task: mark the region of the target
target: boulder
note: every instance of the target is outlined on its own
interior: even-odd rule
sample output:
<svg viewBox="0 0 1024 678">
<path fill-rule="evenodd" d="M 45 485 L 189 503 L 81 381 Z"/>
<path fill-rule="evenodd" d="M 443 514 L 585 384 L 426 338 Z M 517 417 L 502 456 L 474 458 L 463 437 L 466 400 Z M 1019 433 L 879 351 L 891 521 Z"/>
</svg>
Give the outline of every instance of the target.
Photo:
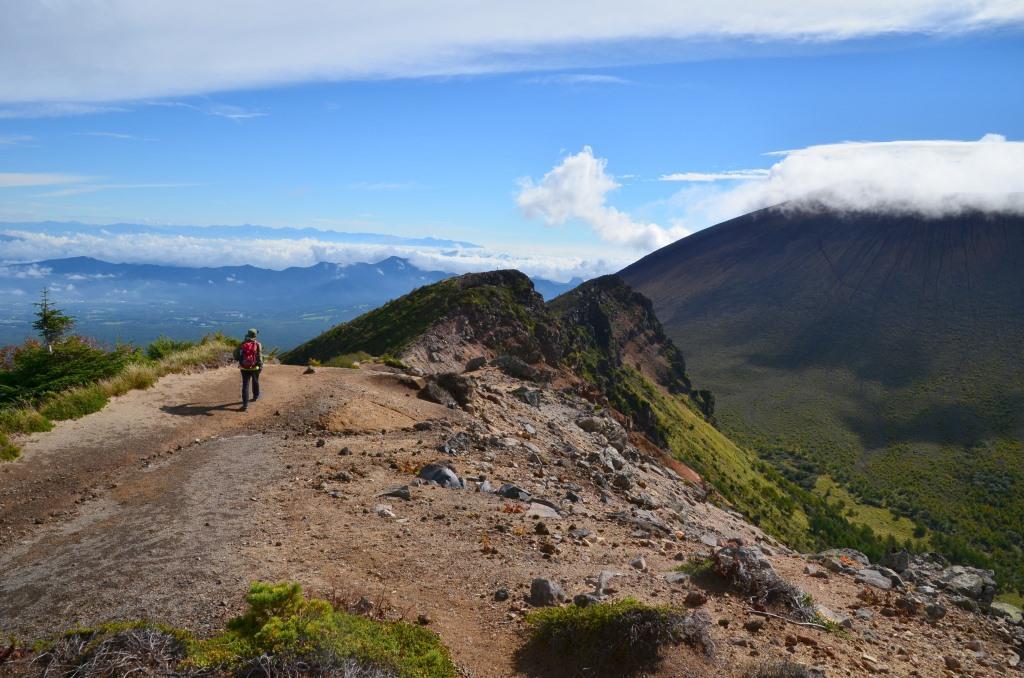
<svg viewBox="0 0 1024 678">
<path fill-rule="evenodd" d="M 464 481 L 456 474 L 452 468 L 442 463 L 430 463 L 423 467 L 420 471 L 418 475 L 423 480 L 436 483 L 443 487 L 455 489 L 463 489 L 465 486 Z"/>
<path fill-rule="evenodd" d="M 976 601 L 986 606 L 993 601 L 996 591 L 996 584 L 991 571 L 965 566 L 952 566 L 943 570 L 938 579 L 939 583 L 946 589 Z"/>
<path fill-rule="evenodd" d="M 535 607 L 553 606 L 563 602 L 566 598 L 564 591 L 558 583 L 552 580 L 543 578 L 535 578 L 532 582 L 528 602 Z"/>
<path fill-rule="evenodd" d="M 424 388 L 419 391 L 417 395 L 420 399 L 453 408 L 458 404 L 452 394 L 433 381 L 429 381 Z"/>
<path fill-rule="evenodd" d="M 385 491 L 377 495 L 377 497 L 392 497 L 408 501 L 411 500 L 411 491 L 408 485 L 401 485 Z"/>
</svg>

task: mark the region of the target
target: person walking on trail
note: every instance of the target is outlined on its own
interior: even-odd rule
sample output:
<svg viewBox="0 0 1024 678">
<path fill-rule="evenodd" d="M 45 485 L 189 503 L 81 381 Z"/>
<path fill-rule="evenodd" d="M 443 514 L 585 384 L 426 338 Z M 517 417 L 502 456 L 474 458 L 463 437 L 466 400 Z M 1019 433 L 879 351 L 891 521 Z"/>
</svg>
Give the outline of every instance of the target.
<svg viewBox="0 0 1024 678">
<path fill-rule="evenodd" d="M 244 340 L 234 351 L 234 358 L 239 364 L 242 380 L 242 411 L 248 410 L 250 383 L 252 391 L 252 401 L 256 402 L 260 398 L 259 376 L 263 366 L 262 346 L 256 338 L 258 333 L 257 329 L 249 329 Z"/>
</svg>

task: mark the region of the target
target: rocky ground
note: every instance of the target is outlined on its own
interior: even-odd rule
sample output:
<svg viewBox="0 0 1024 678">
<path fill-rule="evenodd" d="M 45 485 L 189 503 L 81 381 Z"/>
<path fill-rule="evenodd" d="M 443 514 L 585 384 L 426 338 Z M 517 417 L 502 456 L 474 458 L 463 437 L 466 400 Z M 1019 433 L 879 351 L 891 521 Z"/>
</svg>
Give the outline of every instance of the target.
<svg viewBox="0 0 1024 678">
<path fill-rule="evenodd" d="M 1008 619 L 983 613 L 992 592 L 983 572 L 949 569 L 940 560 L 892 558 L 884 569 L 849 551 L 804 556 L 790 551 L 738 515 L 706 501 L 706 490 L 681 476 L 688 470 L 668 461 L 558 379 L 542 385 L 489 363 L 446 383 L 371 366 L 356 370 L 271 366 L 263 378 L 266 395 L 245 414 L 237 412 L 237 372 L 228 369 L 164 379 L 152 390 L 117 398 L 106 410 L 27 440 L 23 458 L 0 469 L 0 630 L 24 639 L 41 638 L 73 625 L 144 616 L 208 633 L 239 612 L 249 580 L 296 580 L 315 593 L 358 605 L 369 614 L 424 622 L 440 634 L 467 676 L 564 675 L 560 669 L 523 653 L 526 613 L 537 606 L 627 597 L 707 612 L 714 651 L 710 657 L 684 645 L 669 651 L 659 673 L 666 675 L 737 675 L 786 659 L 831 676 L 884 673 L 896 676 L 1005 675 L 1021 664 L 1022 628 Z M 678 566 L 717 554 L 722 563 L 745 561 L 792 587 L 815 616 L 800 616 L 790 608 L 759 604 L 757 591 L 744 591 L 713 576 L 678 572 Z M 31 666 L 6 664 L 0 670 L 32 675 Z"/>
</svg>

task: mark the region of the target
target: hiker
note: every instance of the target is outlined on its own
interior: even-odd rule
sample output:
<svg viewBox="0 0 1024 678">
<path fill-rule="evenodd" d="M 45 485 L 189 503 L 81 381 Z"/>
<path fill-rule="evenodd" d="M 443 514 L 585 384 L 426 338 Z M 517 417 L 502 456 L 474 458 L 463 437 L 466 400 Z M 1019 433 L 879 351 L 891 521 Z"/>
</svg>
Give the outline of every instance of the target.
<svg viewBox="0 0 1024 678">
<path fill-rule="evenodd" d="M 259 376 L 263 366 L 262 346 L 256 338 L 258 331 L 253 327 L 247 331 L 245 339 L 234 351 L 234 359 L 239 363 L 242 379 L 242 411 L 246 411 L 248 407 L 250 381 L 252 388 L 252 401 L 256 401 L 260 398 Z"/>
</svg>

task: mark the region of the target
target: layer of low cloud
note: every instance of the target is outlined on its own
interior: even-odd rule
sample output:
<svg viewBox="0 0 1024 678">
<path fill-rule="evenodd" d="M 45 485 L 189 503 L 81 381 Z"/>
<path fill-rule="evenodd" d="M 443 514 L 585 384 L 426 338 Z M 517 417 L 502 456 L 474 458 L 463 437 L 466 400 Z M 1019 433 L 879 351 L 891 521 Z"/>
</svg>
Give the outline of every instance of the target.
<svg viewBox="0 0 1024 678">
<path fill-rule="evenodd" d="M 668 202 L 681 213 L 681 222 L 692 228 L 710 225 L 761 208 L 782 204 L 801 209 L 825 208 L 856 212 L 913 213 L 934 217 L 955 214 L 968 210 L 1024 213 L 1024 142 L 1006 140 L 1002 135 L 990 134 L 976 141 L 926 140 L 878 142 L 853 142 L 816 146 L 772 153 L 783 158 L 761 175 L 753 175 L 745 182 L 730 181 L 723 186 L 684 188 Z"/>
<path fill-rule="evenodd" d="M 6 228 L 5 232 L 16 239 L 4 242 L 1 263 L 27 262 L 76 256 L 88 256 L 113 262 L 144 263 L 185 266 L 224 266 L 248 264 L 266 268 L 281 269 L 291 266 L 308 266 L 325 261 L 344 265 L 358 262 L 371 263 L 393 256 L 406 258 L 423 270 L 441 270 L 453 273 L 514 268 L 533 276 L 562 281 L 577 277 L 588 278 L 618 270 L 630 262 L 630 258 L 569 256 L 559 252 L 509 253 L 477 248 L 435 247 L 336 243 L 313 238 L 279 239 L 247 238 L 230 239 L 148 234 L 115 235 L 97 230 L 59 235 Z M 0 265 L 0 278 L 12 270 Z"/>
<path fill-rule="evenodd" d="M 687 234 L 687 229 L 678 226 L 664 227 L 656 223 L 635 220 L 628 214 L 606 204 L 608 194 L 620 187 L 613 176 L 606 172 L 607 160 L 594 156 L 591 147 L 585 147 L 581 152 L 567 157 L 536 183 L 531 178 L 522 179 L 517 203 L 525 217 L 542 220 L 549 225 L 556 226 L 572 221 L 582 222 L 592 229 L 603 241 L 640 250 L 648 250 L 663 246 Z"/>
<path fill-rule="evenodd" d="M 600 65 L 602 55 L 595 45 L 653 40 L 719 40 L 723 39 L 827 41 L 905 32 L 949 34 L 1020 23 L 1024 18 L 1024 5 L 1014 0 L 901 0 L 793 0 L 783 3 L 754 0 L 637 0 L 628 4 L 617 0 L 524 0 L 512 3 L 476 3 L 459 0 L 363 2 L 327 0 L 296 0 L 285 4 L 275 0 L 181 0 L 171 3 L 106 0 L 99 12 L 94 3 L 9 0 L 0 19 L 0 101 L 15 102 L 124 100 L 181 95 L 316 80 L 466 74 L 550 65 L 545 50 L 561 50 L 561 62 Z"/>
</svg>

